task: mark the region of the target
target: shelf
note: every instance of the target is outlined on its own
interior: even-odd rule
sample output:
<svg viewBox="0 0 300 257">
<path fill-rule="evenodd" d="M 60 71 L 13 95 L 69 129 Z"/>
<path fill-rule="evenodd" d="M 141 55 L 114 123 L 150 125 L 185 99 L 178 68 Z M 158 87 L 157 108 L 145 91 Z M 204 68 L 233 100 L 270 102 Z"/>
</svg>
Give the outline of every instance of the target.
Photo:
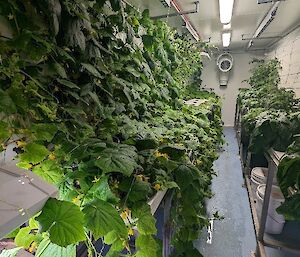
<svg viewBox="0 0 300 257">
<path fill-rule="evenodd" d="M 251 187 L 250 179 L 246 176 L 245 177 L 247 190 L 248 192 L 250 205 L 252 216 L 254 226 L 256 237 L 258 237 L 259 229 L 259 221 L 255 205 L 256 199 L 254 196 L 253 191 Z M 266 257 L 266 254 L 263 243 L 259 241 L 257 243 L 257 249 L 259 252 L 259 256 L 262 257 Z"/>
<path fill-rule="evenodd" d="M 148 201 L 148 205 L 149 205 L 151 210 L 151 214 L 154 215 L 154 214 L 158 208 L 160 204 L 167 192 L 167 190 L 163 190 L 165 191 L 159 191 Z"/>
<path fill-rule="evenodd" d="M 274 163 L 277 168 L 280 162 L 286 155 L 284 152 L 275 151 L 275 150 L 271 148 L 272 149 L 268 150 L 265 154 L 266 158 L 270 160 Z"/>
<path fill-rule="evenodd" d="M 265 234 L 264 241 L 265 246 L 274 247 L 272 248 L 281 249 L 285 249 L 288 251 L 294 252 L 299 254 L 300 257 L 300 235 L 299 237 L 300 231 L 300 222 L 291 221 L 287 221 L 285 225 L 282 233 L 278 235 Z"/>
<path fill-rule="evenodd" d="M 263 241 L 258 241 L 258 250 L 261 257 L 267 257 L 264 247 L 265 246 L 277 249 L 284 249 L 287 251 L 300 254 L 300 236 L 299 238 L 300 230 L 300 222 L 294 222 L 288 221 L 285 225 L 282 233 L 277 235 L 267 234 L 269 233 L 264 233 Z M 246 176 L 246 184 L 248 192 L 253 221 L 256 234 L 258 236 L 260 225 L 260 220 L 259 220 L 255 204 L 256 198 L 251 186 L 250 179 Z"/>
<path fill-rule="evenodd" d="M 267 257 L 265 247 L 268 247 L 280 250 L 284 250 L 288 252 L 295 253 L 300 256 L 300 222 L 287 221 L 281 234 L 275 235 L 265 233 L 265 221 L 266 221 L 273 179 L 276 175 L 278 166 L 280 162 L 286 156 L 284 152 L 280 152 L 273 149 L 268 150 L 264 155 L 268 162 L 268 170 L 269 168 L 264 203 L 263 201 L 262 213 L 258 215 L 256 208 L 256 193 L 253 191 L 249 177 L 250 176 L 252 153 L 247 151 L 244 160 L 244 146 L 242 142 L 241 119 L 241 112 L 237 103 L 236 107 L 235 122 L 236 136 L 238 140 L 241 162 L 244 167 L 244 172 L 247 190 L 248 190 L 249 199 L 253 222 L 257 240 L 257 245 L 256 252 L 251 254 L 251 256 L 262 257 Z M 262 216 L 261 220 L 258 216 Z"/>
</svg>

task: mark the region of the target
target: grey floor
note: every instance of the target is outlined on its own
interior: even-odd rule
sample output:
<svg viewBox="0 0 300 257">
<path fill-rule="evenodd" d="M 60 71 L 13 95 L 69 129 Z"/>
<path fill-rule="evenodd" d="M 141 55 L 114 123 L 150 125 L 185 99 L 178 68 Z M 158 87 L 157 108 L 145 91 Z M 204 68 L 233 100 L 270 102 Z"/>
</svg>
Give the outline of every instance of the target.
<svg viewBox="0 0 300 257">
<path fill-rule="evenodd" d="M 217 210 L 224 219 L 214 221 L 212 237 L 212 244 L 206 243 L 207 235 L 207 231 L 203 231 L 199 239 L 194 242 L 195 247 L 206 257 L 250 257 L 250 253 L 256 249 L 256 242 L 254 228 L 252 222 L 250 207 L 246 188 L 244 182 L 239 154 L 237 141 L 235 136 L 235 132 L 233 128 L 224 128 L 225 142 L 224 151 L 221 152 L 219 158 L 214 164 L 214 169 L 218 176 L 213 179 L 212 186 L 212 190 L 215 194 L 213 198 L 207 201 L 208 212 L 212 216 Z M 269 248 L 266 248 L 267 257 L 300 257 L 300 255 L 290 253 Z"/>
<path fill-rule="evenodd" d="M 251 217 L 251 213 L 248 198 L 247 191 L 244 184 L 241 165 L 239 157 L 237 141 L 235 136 L 235 132 L 233 128 L 225 128 L 224 131 L 226 142 L 224 146 L 224 151 L 220 153 L 219 159 L 214 164 L 214 168 L 218 176 L 213 179 L 212 188 L 215 196 L 207 202 L 208 213 L 212 214 L 217 211 L 225 218 L 218 221 L 214 221 L 214 227 L 212 235 L 212 244 L 206 244 L 206 233 L 204 232 L 199 240 L 194 242 L 195 247 L 205 256 L 212 257 L 249 257 L 251 251 L 255 250 L 256 244 L 254 230 Z"/>
</svg>

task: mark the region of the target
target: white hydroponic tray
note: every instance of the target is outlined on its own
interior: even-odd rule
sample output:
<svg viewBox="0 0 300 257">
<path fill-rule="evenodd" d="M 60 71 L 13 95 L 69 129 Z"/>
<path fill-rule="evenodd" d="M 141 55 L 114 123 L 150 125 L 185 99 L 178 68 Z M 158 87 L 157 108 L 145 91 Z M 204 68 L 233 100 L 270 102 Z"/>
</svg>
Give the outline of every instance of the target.
<svg viewBox="0 0 300 257">
<path fill-rule="evenodd" d="M 51 197 L 55 197 L 57 193 L 57 189 L 53 186 L 42 180 L 36 175 L 29 171 L 21 169 L 15 166 L 15 162 L 11 161 L 0 162 L 0 239 L 10 232 L 24 223 L 42 209 L 47 200 Z"/>
</svg>

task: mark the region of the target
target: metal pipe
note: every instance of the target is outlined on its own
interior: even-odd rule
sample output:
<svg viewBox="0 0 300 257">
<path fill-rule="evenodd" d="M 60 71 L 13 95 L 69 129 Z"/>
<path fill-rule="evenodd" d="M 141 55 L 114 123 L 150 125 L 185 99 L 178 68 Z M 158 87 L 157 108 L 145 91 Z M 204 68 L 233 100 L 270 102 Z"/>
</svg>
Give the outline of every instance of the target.
<svg viewBox="0 0 300 257">
<path fill-rule="evenodd" d="M 200 36 L 197 31 L 196 31 L 194 27 L 187 16 L 188 15 L 181 15 L 181 17 L 186 24 L 186 27 L 188 31 L 189 31 L 196 41 L 199 41 L 200 37 Z M 177 2 L 176 0 L 171 0 L 171 3 L 173 7 L 174 7 L 177 12 L 181 12 L 181 10 L 180 6 Z"/>
<path fill-rule="evenodd" d="M 254 38 L 258 38 L 269 25 L 274 19 L 276 15 L 278 7 L 280 3 L 281 2 L 275 2 L 270 9 L 266 14 L 265 16 L 255 31 L 253 35 L 251 40 L 249 42 L 247 46 L 247 49 L 251 47 L 253 44 L 253 40 Z"/>
<path fill-rule="evenodd" d="M 197 1 L 195 3 L 194 1 L 195 7 L 195 9 L 193 10 L 178 12 L 169 14 L 165 14 L 157 16 L 154 16 L 150 18 L 152 19 L 158 19 L 172 17 L 177 16 L 191 14 L 200 12 L 199 11 L 199 3 L 201 2 Z"/>
<path fill-rule="evenodd" d="M 279 39 L 277 38 L 281 39 L 283 37 L 281 36 L 274 36 L 266 37 L 252 38 L 244 38 L 242 34 L 242 40 L 257 40 L 272 39 Z"/>
</svg>

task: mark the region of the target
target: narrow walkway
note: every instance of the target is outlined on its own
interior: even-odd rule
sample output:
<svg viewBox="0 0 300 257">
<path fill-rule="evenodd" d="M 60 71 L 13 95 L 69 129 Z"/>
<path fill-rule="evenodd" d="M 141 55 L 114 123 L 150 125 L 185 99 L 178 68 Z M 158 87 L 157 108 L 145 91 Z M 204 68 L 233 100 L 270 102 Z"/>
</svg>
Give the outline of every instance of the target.
<svg viewBox="0 0 300 257">
<path fill-rule="evenodd" d="M 244 183 L 241 165 L 239 157 L 237 141 L 235 136 L 235 132 L 233 128 L 224 128 L 225 140 L 224 151 L 220 153 L 219 159 L 214 164 L 214 169 L 218 176 L 213 179 L 212 186 L 212 190 L 215 195 L 212 199 L 208 200 L 207 205 L 208 211 L 212 217 L 214 212 L 218 211 L 220 215 L 224 217 L 222 220 L 214 221 L 214 225 L 212 237 L 212 244 L 206 244 L 206 233 L 204 232 L 199 240 L 194 242 L 195 247 L 205 256 L 210 257 L 250 257 L 250 252 L 255 250 L 256 246 L 255 236 L 252 221 L 250 208 L 246 189 Z"/>
</svg>

